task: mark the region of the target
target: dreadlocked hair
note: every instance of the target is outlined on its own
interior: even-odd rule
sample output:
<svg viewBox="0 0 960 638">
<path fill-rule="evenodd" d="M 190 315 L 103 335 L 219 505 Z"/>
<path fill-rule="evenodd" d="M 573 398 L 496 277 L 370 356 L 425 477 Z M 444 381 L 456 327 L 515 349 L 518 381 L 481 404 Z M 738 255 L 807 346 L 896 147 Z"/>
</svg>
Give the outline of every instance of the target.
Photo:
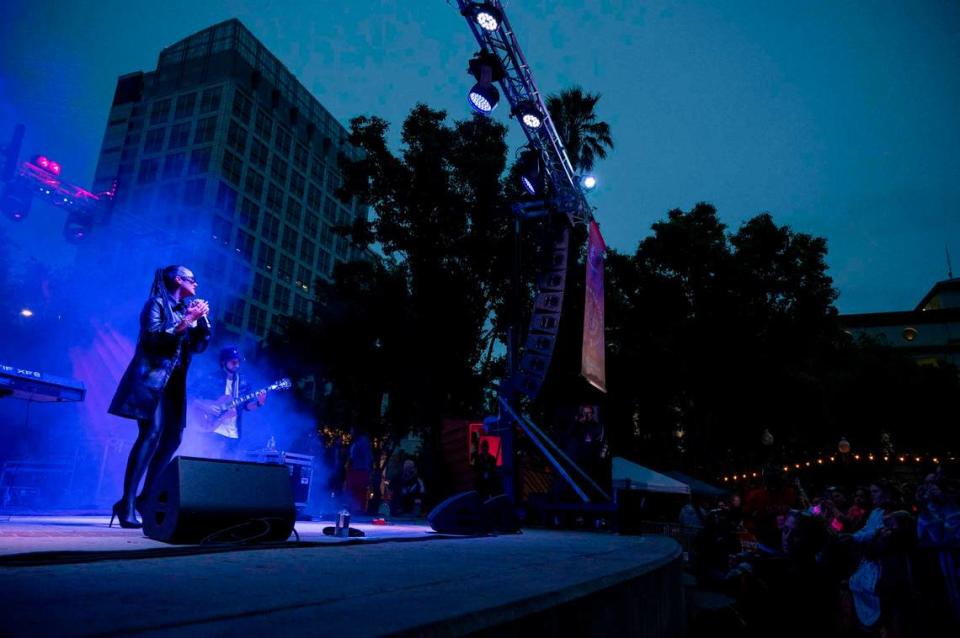
<svg viewBox="0 0 960 638">
<path fill-rule="evenodd" d="M 154 279 L 151 286 L 150 297 L 162 297 L 166 309 L 169 317 L 172 313 L 172 301 L 171 294 L 177 289 L 178 285 L 175 278 L 181 273 L 182 266 L 178 265 L 170 265 L 166 267 L 156 269 Z"/>
</svg>

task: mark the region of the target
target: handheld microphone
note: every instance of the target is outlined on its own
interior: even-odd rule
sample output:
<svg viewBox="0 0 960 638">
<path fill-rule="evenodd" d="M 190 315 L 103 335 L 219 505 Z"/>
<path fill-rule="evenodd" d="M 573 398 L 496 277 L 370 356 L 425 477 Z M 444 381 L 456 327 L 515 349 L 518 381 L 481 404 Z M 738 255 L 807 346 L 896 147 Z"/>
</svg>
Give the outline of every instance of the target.
<svg viewBox="0 0 960 638">
<path fill-rule="evenodd" d="M 210 320 L 206 315 L 202 315 L 199 319 L 199 324 L 203 327 L 208 331 L 212 329 Z"/>
</svg>

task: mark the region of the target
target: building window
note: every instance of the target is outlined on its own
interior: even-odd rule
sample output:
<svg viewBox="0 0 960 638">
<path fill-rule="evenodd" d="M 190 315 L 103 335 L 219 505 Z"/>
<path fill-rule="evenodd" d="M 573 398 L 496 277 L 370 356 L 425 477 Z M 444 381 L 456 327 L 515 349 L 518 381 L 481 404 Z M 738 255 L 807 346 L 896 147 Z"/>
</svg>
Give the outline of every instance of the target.
<svg viewBox="0 0 960 638">
<path fill-rule="evenodd" d="M 194 112 L 196 101 L 196 92 L 182 95 L 177 98 L 175 110 L 174 119 L 178 120 L 192 117 Z"/>
<path fill-rule="evenodd" d="M 131 132 L 126 135 L 124 140 L 123 145 L 128 148 L 135 147 L 139 145 L 141 137 L 141 132 Z"/>
<path fill-rule="evenodd" d="M 242 326 L 245 303 L 242 299 L 236 298 L 228 302 L 224 318 L 225 322 L 231 325 L 239 327 Z"/>
<path fill-rule="evenodd" d="M 212 153 L 212 147 L 205 147 L 203 148 L 194 149 L 191 153 L 188 169 L 188 174 L 193 175 L 206 173 L 209 169 L 209 165 Z"/>
<path fill-rule="evenodd" d="M 271 285 L 270 279 L 260 274 L 255 274 L 252 290 L 252 296 L 255 300 L 264 304 L 269 304 Z"/>
<path fill-rule="evenodd" d="M 219 182 L 218 189 L 215 201 L 215 208 L 229 216 L 232 216 L 235 210 L 238 195 L 236 191 L 223 182 Z"/>
<path fill-rule="evenodd" d="M 188 145 L 189 141 L 189 136 L 191 128 L 191 122 L 182 122 L 171 127 L 171 131 L 168 143 L 168 148 L 171 149 L 181 148 Z"/>
<path fill-rule="evenodd" d="M 300 256 L 301 260 L 308 264 L 313 264 L 315 249 L 315 243 L 305 238 L 303 238 L 301 242 Z"/>
<path fill-rule="evenodd" d="M 242 166 L 242 160 L 228 151 L 224 151 L 224 155 L 222 165 L 223 174 L 230 182 L 237 186 L 240 185 Z"/>
<path fill-rule="evenodd" d="M 295 227 L 299 227 L 302 214 L 302 205 L 292 198 L 288 198 L 287 203 L 285 218 L 286 221 Z"/>
<path fill-rule="evenodd" d="M 334 241 L 334 234 L 331 226 L 327 224 L 323 224 L 320 239 L 320 244 L 325 248 L 331 250 L 333 249 Z"/>
<path fill-rule="evenodd" d="M 158 128 L 147 131 L 144 144 L 143 153 L 151 153 L 160 152 L 163 148 L 166 129 L 164 128 Z"/>
<path fill-rule="evenodd" d="M 259 220 L 259 208 L 256 203 L 245 197 L 242 201 L 240 215 L 240 223 L 244 226 L 255 232 L 257 228 Z"/>
<path fill-rule="evenodd" d="M 193 143 L 198 144 L 212 142 L 215 136 L 217 117 L 208 117 L 198 121 Z"/>
<path fill-rule="evenodd" d="M 248 330 L 254 333 L 258 336 L 264 336 L 266 329 L 266 311 L 258 306 L 251 304 L 250 309 L 247 326 Z"/>
<path fill-rule="evenodd" d="M 246 193 L 252 196 L 255 200 L 259 201 L 263 194 L 264 182 L 264 177 L 252 169 L 249 169 L 246 174 L 244 189 Z"/>
<path fill-rule="evenodd" d="M 336 204 L 331 197 L 326 197 L 324 201 L 323 210 L 323 216 L 325 220 L 332 224 L 336 222 L 337 211 Z"/>
<path fill-rule="evenodd" d="M 268 186 L 267 197 L 267 206 L 270 211 L 278 214 L 282 212 L 283 208 L 283 204 L 284 194 L 283 190 L 271 182 Z"/>
<path fill-rule="evenodd" d="M 183 203 L 188 206 L 198 206 L 202 205 L 204 199 L 206 180 L 202 178 L 187 181 L 184 187 L 183 199 Z"/>
<path fill-rule="evenodd" d="M 151 125 L 165 123 L 168 119 L 171 105 L 171 101 L 169 98 L 154 102 L 152 106 L 149 120 Z"/>
<path fill-rule="evenodd" d="M 317 261 L 317 270 L 323 277 L 329 277 L 331 273 L 332 257 L 326 250 L 320 249 Z"/>
<path fill-rule="evenodd" d="M 290 154 L 292 142 L 292 139 L 289 133 L 283 128 L 278 126 L 276 132 L 275 148 L 282 154 L 284 158 L 288 158 Z"/>
<path fill-rule="evenodd" d="M 311 275 L 310 270 L 304 266 L 300 265 L 297 268 L 297 277 L 295 281 L 295 284 L 297 288 L 305 292 L 309 290 Z"/>
<path fill-rule="evenodd" d="M 271 118 L 262 110 L 258 110 L 255 121 L 254 133 L 266 143 L 269 143 L 271 138 L 271 132 L 273 123 Z"/>
<path fill-rule="evenodd" d="M 247 131 L 235 121 L 231 120 L 228 130 L 227 142 L 228 146 L 240 154 L 243 155 L 246 149 Z"/>
<path fill-rule="evenodd" d="M 231 222 L 218 215 L 213 216 L 211 228 L 211 238 L 215 241 L 224 245 L 229 245 L 232 228 Z"/>
<path fill-rule="evenodd" d="M 163 179 L 174 179 L 182 176 L 186 159 L 186 155 L 183 151 L 177 153 L 173 153 L 166 156 L 163 171 Z"/>
<path fill-rule="evenodd" d="M 304 235 L 312 239 L 315 239 L 318 232 L 319 224 L 319 220 L 317 216 L 308 212 L 305 218 L 304 225 Z"/>
<path fill-rule="evenodd" d="M 242 264 L 235 262 L 231 274 L 229 284 L 231 289 L 237 294 L 246 295 L 249 289 L 251 282 L 251 270 Z"/>
<path fill-rule="evenodd" d="M 339 170 L 329 169 L 328 168 L 326 180 L 327 187 L 330 192 L 335 192 L 342 186 L 342 175 Z"/>
<path fill-rule="evenodd" d="M 261 170 L 266 170 L 269 152 L 267 146 L 255 139 L 251 139 L 251 144 L 250 159 L 251 163 Z"/>
<path fill-rule="evenodd" d="M 292 193 L 298 198 L 302 199 L 304 195 L 305 181 L 304 176 L 296 171 L 292 171 L 291 175 L 290 184 L 289 186 Z"/>
<path fill-rule="evenodd" d="M 322 204 L 322 197 L 320 189 L 311 183 L 308 187 L 307 194 L 307 204 L 308 208 L 314 211 L 320 211 Z"/>
<path fill-rule="evenodd" d="M 261 232 L 262 237 L 268 241 L 275 243 L 278 239 L 279 234 L 280 220 L 276 217 L 269 214 L 265 214 Z"/>
<path fill-rule="evenodd" d="M 248 97 L 238 90 L 234 95 L 232 110 L 233 115 L 244 124 L 248 124 L 252 109 L 252 102 Z"/>
<path fill-rule="evenodd" d="M 255 238 L 249 233 L 243 230 L 237 230 L 237 237 L 235 246 L 236 252 L 240 254 L 246 262 L 251 262 L 253 258 Z"/>
<path fill-rule="evenodd" d="M 138 131 L 142 129 L 143 124 L 143 120 L 138 118 L 133 118 L 128 122 L 127 132 L 129 133 Z"/>
<path fill-rule="evenodd" d="M 288 167 L 286 162 L 278 155 L 274 154 L 271 163 L 271 178 L 277 182 L 282 187 L 286 185 L 287 171 Z"/>
<path fill-rule="evenodd" d="M 310 166 L 310 178 L 321 188 L 323 188 L 325 167 L 323 162 L 318 156 L 314 155 L 313 160 Z"/>
<path fill-rule="evenodd" d="M 294 165 L 300 170 L 304 172 L 308 171 L 309 155 L 307 147 L 298 143 L 294 148 Z"/>
<path fill-rule="evenodd" d="M 294 262 L 292 258 L 281 253 L 279 257 L 277 273 L 278 279 L 286 283 L 290 283 L 292 281 L 293 275 Z"/>
<path fill-rule="evenodd" d="M 205 114 L 219 110 L 222 93 L 222 87 L 218 86 L 205 90 L 202 95 L 200 106 L 200 115 Z"/>
<path fill-rule="evenodd" d="M 280 284 L 276 284 L 274 291 L 274 301 L 273 308 L 276 313 L 285 315 L 289 312 L 290 298 L 291 293 L 290 289 Z"/>
<path fill-rule="evenodd" d="M 285 224 L 283 228 L 283 236 L 281 246 L 282 249 L 288 252 L 292 255 L 296 254 L 298 236 L 296 230 L 288 225 Z"/>
<path fill-rule="evenodd" d="M 307 318 L 309 306 L 308 300 L 300 294 L 294 294 L 294 315 L 299 318 L 303 319 Z"/>
<path fill-rule="evenodd" d="M 159 158 L 141 159 L 137 180 L 137 184 L 148 184 L 156 181 L 159 172 L 160 160 Z"/>
<path fill-rule="evenodd" d="M 257 267 L 267 271 L 272 271 L 274 266 L 276 255 L 275 249 L 265 243 L 261 242 L 257 253 Z"/>
</svg>

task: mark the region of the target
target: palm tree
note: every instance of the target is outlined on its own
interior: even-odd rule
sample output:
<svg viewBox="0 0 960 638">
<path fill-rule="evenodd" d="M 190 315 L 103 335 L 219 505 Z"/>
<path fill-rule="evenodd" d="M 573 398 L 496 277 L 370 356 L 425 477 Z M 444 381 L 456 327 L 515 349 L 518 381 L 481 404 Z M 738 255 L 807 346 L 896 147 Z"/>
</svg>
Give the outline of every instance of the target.
<svg viewBox="0 0 960 638">
<path fill-rule="evenodd" d="M 592 169 L 597 158 L 605 159 L 608 149 L 612 149 L 614 145 L 611 137 L 609 123 L 597 121 L 594 109 L 600 98 L 599 94 L 584 93 L 581 87 L 576 86 L 547 97 L 546 106 L 558 134 L 566 149 L 567 154 L 575 171 L 588 171 Z"/>
</svg>

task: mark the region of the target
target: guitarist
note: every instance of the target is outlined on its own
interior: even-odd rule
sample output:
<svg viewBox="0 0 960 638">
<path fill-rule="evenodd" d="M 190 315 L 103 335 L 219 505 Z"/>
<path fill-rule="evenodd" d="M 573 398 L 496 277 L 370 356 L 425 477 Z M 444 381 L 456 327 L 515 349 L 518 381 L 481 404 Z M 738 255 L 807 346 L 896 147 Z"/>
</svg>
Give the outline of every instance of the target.
<svg viewBox="0 0 960 638">
<path fill-rule="evenodd" d="M 206 435 L 213 444 L 220 458 L 231 459 L 238 457 L 240 439 L 242 435 L 243 413 L 251 411 L 263 406 L 266 400 L 266 391 L 261 391 L 256 398 L 237 408 L 231 409 L 216 420 L 214 429 Z M 243 358 L 237 346 L 226 346 L 219 351 L 220 372 L 208 386 L 208 396 L 216 396 L 215 404 L 225 404 L 251 391 L 240 371 Z"/>
</svg>

